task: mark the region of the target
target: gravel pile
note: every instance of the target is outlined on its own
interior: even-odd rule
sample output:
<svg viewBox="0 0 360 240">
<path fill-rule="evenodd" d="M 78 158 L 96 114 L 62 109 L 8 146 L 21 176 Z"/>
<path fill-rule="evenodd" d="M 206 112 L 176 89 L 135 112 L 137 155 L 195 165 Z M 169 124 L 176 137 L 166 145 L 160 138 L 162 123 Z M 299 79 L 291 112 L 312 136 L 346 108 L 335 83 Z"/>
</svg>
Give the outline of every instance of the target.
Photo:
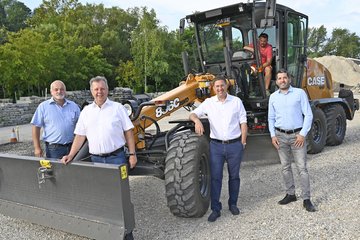
<svg viewBox="0 0 360 240">
<path fill-rule="evenodd" d="M 254 161 L 248 160 L 243 162 L 241 172 L 241 190 L 239 200 L 239 205 L 242 213 L 238 216 L 232 216 L 226 207 L 227 197 L 227 175 L 225 170 L 222 200 L 224 209 L 220 218 L 214 223 L 207 223 L 208 212 L 204 217 L 197 219 L 186 219 L 175 217 L 170 213 L 166 205 L 164 181 L 151 177 L 130 177 L 132 199 L 135 209 L 136 228 L 134 232 L 135 239 L 159 239 L 163 240 L 204 239 L 334 239 L 360 239 L 360 160 L 360 114 L 358 113 L 353 121 L 348 121 L 348 127 L 344 143 L 336 147 L 326 147 L 322 153 L 315 155 L 309 155 L 309 170 L 311 179 L 312 195 L 312 200 L 318 211 L 314 213 L 308 213 L 302 206 L 302 199 L 283 207 L 276 203 L 285 195 L 282 189 L 282 179 L 280 173 L 280 165 L 276 162 Z M 80 240 L 85 238 L 0 215 L 0 239 L 55 239 Z M 32 143 L 24 143 L 0 145 L 0 152 L 8 152 L 23 154 L 32 149 Z M 296 194 L 300 194 L 299 187 Z"/>
</svg>

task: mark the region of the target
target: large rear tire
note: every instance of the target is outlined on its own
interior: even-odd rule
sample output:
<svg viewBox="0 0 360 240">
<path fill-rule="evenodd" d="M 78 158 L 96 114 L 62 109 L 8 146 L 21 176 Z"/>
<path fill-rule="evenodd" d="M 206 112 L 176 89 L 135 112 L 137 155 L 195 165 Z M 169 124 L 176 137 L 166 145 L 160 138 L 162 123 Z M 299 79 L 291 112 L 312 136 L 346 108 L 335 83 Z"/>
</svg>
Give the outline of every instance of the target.
<svg viewBox="0 0 360 240">
<path fill-rule="evenodd" d="M 326 144 L 330 146 L 340 145 L 342 143 L 345 136 L 346 130 L 346 115 L 344 110 L 343 107 L 338 104 L 333 104 L 328 106 L 325 110 L 325 114 L 327 119 L 327 139 Z"/>
<path fill-rule="evenodd" d="M 208 140 L 205 136 L 201 136 L 189 131 L 175 136 L 171 142 L 166 159 L 165 170 L 165 182 L 167 202 L 171 212 L 176 216 L 192 218 L 201 217 L 207 212 L 210 201 L 210 177 L 209 154 L 209 144 Z"/>
<path fill-rule="evenodd" d="M 317 108 L 313 111 L 313 121 L 311 129 L 307 136 L 307 152 L 310 154 L 315 154 L 321 152 L 325 146 L 327 137 L 326 118 L 325 114 L 321 109 Z"/>
</svg>

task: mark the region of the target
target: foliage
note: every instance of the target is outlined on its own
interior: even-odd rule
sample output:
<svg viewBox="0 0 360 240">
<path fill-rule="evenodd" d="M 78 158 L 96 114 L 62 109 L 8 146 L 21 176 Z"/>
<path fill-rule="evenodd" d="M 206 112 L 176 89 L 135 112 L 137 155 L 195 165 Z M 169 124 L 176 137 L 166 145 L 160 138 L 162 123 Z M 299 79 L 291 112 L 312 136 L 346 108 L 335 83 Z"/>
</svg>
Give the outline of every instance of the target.
<svg viewBox="0 0 360 240">
<path fill-rule="evenodd" d="M 145 7 L 141 9 L 134 9 L 138 12 L 139 18 L 139 24 L 132 34 L 131 51 L 134 61 L 135 67 L 139 69 L 141 75 L 144 82 L 144 91 L 148 91 L 147 87 L 151 86 L 156 91 L 164 91 L 169 89 L 180 81 L 179 75 L 174 76 L 173 72 L 177 72 L 182 67 L 180 66 L 181 61 L 179 56 L 176 62 L 180 65 L 174 65 L 169 63 L 174 63 L 174 54 L 178 54 L 180 56 L 181 48 L 177 48 L 178 44 L 176 44 L 175 33 L 168 33 L 166 28 L 157 26 L 159 24 L 154 10 L 148 11 L 146 7 Z M 173 79 L 168 77 L 172 75 Z M 170 66 L 174 67 L 170 70 Z M 137 79 L 138 82 L 141 79 Z"/>
<path fill-rule="evenodd" d="M 27 27 L 26 21 L 31 15 L 31 11 L 26 5 L 21 2 L 14 0 L 1 0 L 0 3 L 0 27 L 3 28 L 3 27 L 9 31 L 14 32 L 16 32 Z"/>
<path fill-rule="evenodd" d="M 347 57 L 354 58 L 360 58 L 360 38 L 355 33 L 351 33 L 348 29 L 336 28 L 333 30 L 330 38 L 327 38 L 327 33 L 326 29 L 323 25 L 318 28 L 309 28 L 308 47 L 309 45 L 308 52 L 310 57 L 319 57 L 327 55 L 334 55 Z"/>
<path fill-rule="evenodd" d="M 324 52 L 326 52 L 328 56 L 329 55 L 333 55 L 342 56 L 353 58 L 360 58 L 360 38 L 354 33 L 350 33 L 349 30 L 340 28 L 335 28 L 332 33 L 332 34 L 331 38 L 329 38 L 327 43 L 324 48 Z"/>
<path fill-rule="evenodd" d="M 323 24 L 318 28 L 311 28 L 309 29 L 308 42 L 308 53 L 310 57 L 319 57 L 323 56 L 324 52 L 324 47 L 326 43 L 327 39 L 326 37 L 327 33 L 327 31 Z"/>
<path fill-rule="evenodd" d="M 133 89 L 136 92 L 140 92 L 142 89 L 143 84 L 142 86 L 141 76 L 138 68 L 135 67 L 134 62 L 129 60 L 130 61 L 123 62 L 121 61 L 117 69 L 116 68 L 116 72 L 118 75 L 116 78 L 117 81 L 119 86 L 121 86 Z"/>
</svg>

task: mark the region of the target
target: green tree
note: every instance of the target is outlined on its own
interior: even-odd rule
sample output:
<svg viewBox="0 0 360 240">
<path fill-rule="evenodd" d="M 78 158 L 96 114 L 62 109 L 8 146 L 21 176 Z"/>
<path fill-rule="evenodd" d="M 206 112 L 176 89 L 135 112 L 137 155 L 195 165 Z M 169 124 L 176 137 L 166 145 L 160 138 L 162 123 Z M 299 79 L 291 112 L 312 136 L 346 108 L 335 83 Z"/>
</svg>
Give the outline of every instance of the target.
<svg viewBox="0 0 360 240">
<path fill-rule="evenodd" d="M 59 39 L 62 39 L 64 45 L 68 46 L 72 45 L 76 47 L 82 46 L 88 49 L 97 46 L 101 46 L 102 55 L 108 63 L 112 65 L 112 70 L 107 77 L 108 78 L 110 87 L 116 84 L 115 79 L 115 69 L 118 65 L 119 61 L 125 61 L 133 59 L 130 52 L 130 39 L 131 33 L 136 26 L 138 17 L 129 11 L 125 11 L 116 7 L 106 8 L 102 5 L 89 4 L 83 5 L 76 0 L 51 0 L 42 4 L 39 8 L 35 10 L 35 15 L 30 21 L 32 26 L 38 28 L 47 36 L 54 35 Z"/>
<path fill-rule="evenodd" d="M 327 36 L 327 31 L 323 24 L 318 28 L 311 28 L 309 29 L 308 46 L 308 55 L 311 57 L 320 57 L 324 55 L 323 50 L 327 40 L 326 34 Z"/>
<path fill-rule="evenodd" d="M 8 31 L 15 32 L 19 31 L 19 30 L 24 28 L 28 26 L 27 25 L 26 21 L 31 17 L 31 9 L 28 8 L 24 3 L 14 0 L 1 0 L 0 3 L 0 27 L 5 27 Z"/>
<path fill-rule="evenodd" d="M 133 61 L 127 60 L 129 61 L 124 62 L 120 61 L 120 63 L 116 70 L 117 75 L 116 79 L 118 83 L 118 86 L 131 88 L 132 89 L 136 92 L 141 92 L 143 85 L 142 81 L 141 80 L 141 76 L 138 68 L 136 68 Z"/>
<path fill-rule="evenodd" d="M 134 61 L 135 67 L 139 69 L 142 81 L 143 81 L 145 91 L 163 91 L 171 89 L 174 85 L 179 83 L 181 75 L 179 75 L 182 69 L 181 62 L 181 52 L 182 48 L 178 41 L 175 37 L 175 33 L 169 33 L 165 27 L 160 27 L 154 10 L 147 11 L 147 8 L 138 9 L 140 18 L 138 26 L 133 32 L 131 40 L 131 51 Z"/>
<path fill-rule="evenodd" d="M 356 58 L 360 58 L 360 38 L 354 33 L 350 33 L 349 30 L 340 28 L 336 28 L 332 31 L 332 35 L 324 47 L 324 53 L 327 55 L 334 55 L 346 57 Z"/>
</svg>

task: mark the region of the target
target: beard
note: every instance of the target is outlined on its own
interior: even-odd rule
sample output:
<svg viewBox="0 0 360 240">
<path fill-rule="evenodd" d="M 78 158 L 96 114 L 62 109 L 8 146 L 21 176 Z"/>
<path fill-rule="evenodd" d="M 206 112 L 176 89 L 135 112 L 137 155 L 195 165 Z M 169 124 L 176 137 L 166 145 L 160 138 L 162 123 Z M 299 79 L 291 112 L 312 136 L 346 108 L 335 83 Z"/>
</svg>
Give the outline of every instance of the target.
<svg viewBox="0 0 360 240">
<path fill-rule="evenodd" d="M 63 100 L 65 97 L 65 95 L 63 94 L 57 94 L 53 97 L 58 100 Z"/>
</svg>

